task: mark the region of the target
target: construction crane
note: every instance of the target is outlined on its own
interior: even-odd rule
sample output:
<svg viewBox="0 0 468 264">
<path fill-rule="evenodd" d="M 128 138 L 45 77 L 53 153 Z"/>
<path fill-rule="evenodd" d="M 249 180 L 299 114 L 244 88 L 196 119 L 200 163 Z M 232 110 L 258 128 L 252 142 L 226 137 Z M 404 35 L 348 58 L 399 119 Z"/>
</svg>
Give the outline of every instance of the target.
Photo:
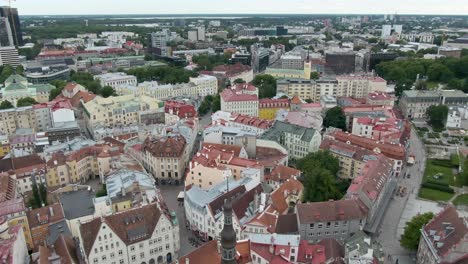
<svg viewBox="0 0 468 264">
<path fill-rule="evenodd" d="M 3 0 L 7 2 L 8 2 L 8 6 L 10 10 L 8 11 L 9 13 L 9 19 L 13 28 L 14 35 L 15 41 L 16 39 L 16 43 L 19 47 L 19 44 L 17 32 L 15 23 L 13 13 L 11 10 L 11 2 L 17 0 Z M 13 44 L 15 44 L 14 42 Z"/>
</svg>

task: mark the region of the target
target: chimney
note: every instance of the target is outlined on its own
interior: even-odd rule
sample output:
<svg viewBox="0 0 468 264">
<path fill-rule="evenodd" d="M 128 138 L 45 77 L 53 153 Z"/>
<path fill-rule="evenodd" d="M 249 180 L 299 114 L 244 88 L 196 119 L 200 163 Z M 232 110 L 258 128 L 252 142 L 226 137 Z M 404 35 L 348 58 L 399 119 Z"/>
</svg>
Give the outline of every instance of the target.
<svg viewBox="0 0 468 264">
<path fill-rule="evenodd" d="M 53 206 L 50 206 L 49 208 L 49 212 L 51 217 L 54 217 L 54 213 Z"/>
<path fill-rule="evenodd" d="M 186 258 L 185 260 L 185 264 L 189 264 L 190 262 L 189 258 Z"/>
</svg>

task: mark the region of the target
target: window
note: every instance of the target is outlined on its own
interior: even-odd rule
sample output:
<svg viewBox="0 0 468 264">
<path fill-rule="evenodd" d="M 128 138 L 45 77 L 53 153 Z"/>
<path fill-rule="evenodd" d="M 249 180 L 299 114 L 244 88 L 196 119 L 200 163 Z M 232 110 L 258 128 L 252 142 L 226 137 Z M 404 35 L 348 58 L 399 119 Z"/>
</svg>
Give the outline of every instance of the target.
<svg viewBox="0 0 468 264">
<path fill-rule="evenodd" d="M 119 256 L 122 256 L 123 255 L 123 251 L 121 250 L 119 250 L 118 253 Z"/>
<path fill-rule="evenodd" d="M 93 262 L 96 263 L 98 263 L 98 259 L 96 258 L 94 258 Z"/>
<path fill-rule="evenodd" d="M 130 252 L 131 250 L 133 252 L 135 249 L 134 245 L 133 247 L 132 245 L 130 248 Z"/>
<path fill-rule="evenodd" d="M 131 258 L 132 261 L 135 261 L 136 259 L 136 255 L 132 255 Z"/>
</svg>

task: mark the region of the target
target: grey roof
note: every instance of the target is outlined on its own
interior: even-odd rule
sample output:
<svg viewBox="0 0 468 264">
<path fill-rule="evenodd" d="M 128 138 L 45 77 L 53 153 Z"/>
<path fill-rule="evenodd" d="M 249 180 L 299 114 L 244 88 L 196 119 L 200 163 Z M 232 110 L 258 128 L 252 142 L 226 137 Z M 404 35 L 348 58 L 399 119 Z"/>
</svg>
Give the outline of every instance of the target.
<svg viewBox="0 0 468 264">
<path fill-rule="evenodd" d="M 93 215 L 95 210 L 94 208 L 93 199 L 95 197 L 95 193 L 87 190 L 81 190 L 77 191 L 63 193 L 60 196 L 60 202 L 62 205 L 66 219 L 70 220 L 78 218 L 89 215 Z"/>
<path fill-rule="evenodd" d="M 71 237 L 72 235 L 65 220 L 62 220 L 58 222 L 50 225 L 49 225 L 48 229 L 48 233 L 46 237 L 47 246 L 48 245 L 53 245 L 58 238 L 61 234 Z"/>
<path fill-rule="evenodd" d="M 262 139 L 270 140 L 274 141 L 281 142 L 280 138 L 283 137 L 284 133 L 288 133 L 298 135 L 301 137 L 301 141 L 310 142 L 316 132 L 316 130 L 312 128 L 306 128 L 301 126 L 280 121 L 276 121 L 271 129 L 270 129 L 261 136 Z"/>
<path fill-rule="evenodd" d="M 121 170 L 109 176 L 106 180 L 106 185 L 108 197 L 113 198 L 117 196 L 121 192 L 122 188 L 128 189 L 133 183 L 138 182 L 139 188 L 150 189 L 155 189 L 155 181 L 151 176 L 146 173 L 137 171 Z"/>
<path fill-rule="evenodd" d="M 467 97 L 467 94 L 460 90 L 443 90 L 439 91 L 435 90 L 408 90 L 403 92 L 403 96 L 406 97 L 438 97 L 442 96 L 447 97 Z"/>
</svg>

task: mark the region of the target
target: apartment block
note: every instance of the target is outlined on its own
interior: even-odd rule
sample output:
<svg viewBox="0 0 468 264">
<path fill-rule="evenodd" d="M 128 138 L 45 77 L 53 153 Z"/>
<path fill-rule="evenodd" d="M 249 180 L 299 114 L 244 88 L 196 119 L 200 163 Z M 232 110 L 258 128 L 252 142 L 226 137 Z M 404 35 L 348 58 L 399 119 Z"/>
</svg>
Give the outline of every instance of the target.
<svg viewBox="0 0 468 264">
<path fill-rule="evenodd" d="M 238 84 L 230 88 L 226 88 L 221 94 L 221 110 L 226 112 L 230 112 L 258 117 L 259 108 L 258 89 L 254 86 L 250 84 L 242 83 L 243 84 Z"/>
<path fill-rule="evenodd" d="M 442 104 L 450 106 L 463 105 L 468 105 L 468 95 L 462 91 L 458 90 L 427 91 L 410 90 L 412 91 L 404 91 L 399 102 L 399 105 L 405 117 L 412 119 L 413 118 L 425 118 L 427 110 L 430 106 Z"/>
</svg>

